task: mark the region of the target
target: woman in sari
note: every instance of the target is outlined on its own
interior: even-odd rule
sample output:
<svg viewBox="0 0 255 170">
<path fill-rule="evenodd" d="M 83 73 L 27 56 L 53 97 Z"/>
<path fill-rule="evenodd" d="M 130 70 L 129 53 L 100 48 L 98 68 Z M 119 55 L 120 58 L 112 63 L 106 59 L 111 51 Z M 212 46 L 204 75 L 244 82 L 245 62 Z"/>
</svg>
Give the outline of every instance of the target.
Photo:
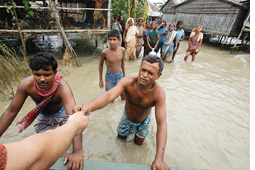
<svg viewBox="0 0 255 170">
<path fill-rule="evenodd" d="M 203 38 L 203 34 L 200 32 L 202 29 L 202 25 L 197 25 L 195 29 L 193 29 L 190 35 L 189 41 L 189 45 L 186 51 L 187 52 L 185 57 L 184 60 L 186 61 L 188 59 L 189 55 L 192 55 L 192 61 L 195 61 L 195 57 L 196 55 L 199 51 L 200 50 Z"/>
<path fill-rule="evenodd" d="M 146 50 L 146 54 L 147 56 L 149 52 L 152 51 L 153 47 L 154 49 L 155 50 L 153 51 L 158 52 L 157 47 L 157 46 L 159 42 L 160 36 L 159 38 L 158 30 L 156 28 L 156 22 L 152 22 L 152 23 L 147 33 L 147 43 Z"/>
<path fill-rule="evenodd" d="M 121 46 L 122 42 L 122 38 L 121 34 L 123 31 L 122 27 L 117 19 L 117 17 L 114 17 L 112 25 L 112 29 L 115 29 L 119 31 L 120 35 L 120 40 L 118 44 L 118 46 Z"/>
<path fill-rule="evenodd" d="M 150 25 L 150 21 L 146 21 L 146 25 L 143 31 L 143 35 L 144 45 L 143 43 L 144 48 L 144 52 L 143 56 L 145 57 L 145 53 L 147 44 L 147 33 L 149 29 Z"/>
<path fill-rule="evenodd" d="M 124 33 L 123 41 L 125 42 L 125 49 L 126 47 L 125 53 L 125 57 L 124 57 L 126 61 L 131 60 L 136 60 L 136 37 L 139 32 L 134 24 L 133 18 L 130 17 L 127 21 Z"/>
<path fill-rule="evenodd" d="M 138 58 L 139 54 L 140 54 L 143 42 L 143 28 L 142 26 L 143 22 L 143 18 L 139 18 L 137 22 L 137 23 L 136 27 L 139 33 L 137 34 L 136 39 L 136 58 Z"/>
<path fill-rule="evenodd" d="M 169 26 L 168 30 L 162 34 L 163 45 L 162 48 L 162 58 L 163 62 L 165 60 L 169 63 L 173 62 L 172 61 L 172 57 L 173 53 L 177 48 L 177 35 L 176 37 L 177 31 L 174 31 L 175 24 L 173 23 L 172 22 Z M 175 44 L 174 43 L 175 41 Z M 174 47 L 175 46 L 175 49 Z"/>
</svg>

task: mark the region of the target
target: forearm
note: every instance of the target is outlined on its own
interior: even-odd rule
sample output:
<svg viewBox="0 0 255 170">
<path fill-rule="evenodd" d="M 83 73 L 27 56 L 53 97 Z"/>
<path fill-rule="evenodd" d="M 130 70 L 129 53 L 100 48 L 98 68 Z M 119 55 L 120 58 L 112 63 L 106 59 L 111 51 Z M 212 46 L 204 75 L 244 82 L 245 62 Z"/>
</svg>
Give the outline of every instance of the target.
<svg viewBox="0 0 255 170">
<path fill-rule="evenodd" d="M 99 79 L 101 82 L 102 78 L 103 66 L 101 65 L 99 65 Z"/>
<path fill-rule="evenodd" d="M 91 112 L 102 108 L 104 107 L 112 101 L 114 99 L 110 99 L 110 96 L 108 92 L 104 92 L 102 93 L 96 97 L 91 101 L 89 103 L 91 107 L 91 111 L 90 109 Z"/>
<path fill-rule="evenodd" d="M 54 130 L 49 130 L 45 132 L 33 135 L 19 142 L 12 143 L 8 144 L 4 144 L 7 149 L 9 159 L 7 163 L 7 169 L 17 169 L 17 164 L 20 169 L 49 169 L 52 165 L 63 153 L 67 148 L 71 141 L 74 136 L 77 129 L 76 126 L 68 124 L 57 128 Z"/>
<path fill-rule="evenodd" d="M 201 46 L 202 42 L 201 40 L 197 48 L 199 48 Z"/>
<path fill-rule="evenodd" d="M 73 138 L 73 152 L 82 152 L 82 133 L 78 135 Z"/>
<path fill-rule="evenodd" d="M 118 24 L 118 26 L 120 30 L 121 34 L 123 32 L 122 28 L 120 24 Z"/>
<path fill-rule="evenodd" d="M 2 135 L 11 124 L 14 119 L 16 116 L 16 114 L 7 113 L 5 112 L 0 119 L 0 138 Z"/>
<path fill-rule="evenodd" d="M 160 40 L 158 40 L 155 45 L 156 47 L 158 45 L 159 41 Z"/>
<path fill-rule="evenodd" d="M 127 76 L 125 74 L 125 65 L 123 61 L 122 66 L 123 77 Z"/>
<path fill-rule="evenodd" d="M 155 159 L 160 159 L 164 160 L 164 153 L 166 144 L 167 136 L 167 126 L 166 122 L 157 124 L 157 136 L 156 134 L 157 147 Z"/>
</svg>

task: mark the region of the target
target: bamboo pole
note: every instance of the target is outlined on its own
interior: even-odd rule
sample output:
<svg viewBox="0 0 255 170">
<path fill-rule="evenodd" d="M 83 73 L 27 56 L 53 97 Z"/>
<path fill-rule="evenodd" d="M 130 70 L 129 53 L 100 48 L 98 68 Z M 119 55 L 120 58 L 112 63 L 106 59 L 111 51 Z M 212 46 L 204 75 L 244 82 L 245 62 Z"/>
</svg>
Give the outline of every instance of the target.
<svg viewBox="0 0 255 170">
<path fill-rule="evenodd" d="M 247 15 L 246 18 L 245 22 L 244 23 L 240 33 L 239 34 L 239 35 L 236 41 L 234 46 L 233 47 L 231 51 L 231 55 L 235 49 L 239 39 L 240 39 L 241 36 L 244 30 L 248 20 L 249 20 L 250 16 L 250 10 L 249 10 Z"/>
<path fill-rule="evenodd" d="M 69 50 L 73 57 L 78 67 L 81 67 L 82 66 L 74 50 L 70 44 L 68 40 L 67 36 L 60 22 L 60 19 L 56 11 L 56 9 L 53 2 L 51 1 L 53 0 L 49 0 L 51 9 L 52 9 L 55 19 L 60 29 L 64 40 L 66 45 L 66 48 L 69 48 Z"/>
<path fill-rule="evenodd" d="M 136 18 L 136 14 L 137 6 L 137 2 L 138 1 L 134 0 L 134 18 Z"/>
<path fill-rule="evenodd" d="M 146 20 L 147 17 L 145 13 L 146 13 L 148 2 L 148 0 L 145 0 L 144 2 L 144 6 L 143 10 L 142 17 L 144 21 L 145 24 Z"/>
<path fill-rule="evenodd" d="M 12 1 L 12 2 L 14 9 L 14 13 L 17 23 L 18 30 L 21 38 L 23 49 L 21 49 L 22 55 L 23 53 L 23 58 L 26 63 L 28 63 L 28 59 L 26 51 L 26 46 L 25 42 L 23 38 L 23 36 L 21 32 L 20 26 L 19 25 L 17 16 L 15 8 L 15 4 L 14 4 L 13 0 Z"/>
<path fill-rule="evenodd" d="M 130 0 L 127 0 L 127 13 L 130 18 Z"/>
<path fill-rule="evenodd" d="M 111 11 L 110 13 L 111 5 L 112 1 L 110 0 L 108 0 L 108 6 L 107 19 L 107 25 L 109 30 L 111 27 Z"/>
</svg>

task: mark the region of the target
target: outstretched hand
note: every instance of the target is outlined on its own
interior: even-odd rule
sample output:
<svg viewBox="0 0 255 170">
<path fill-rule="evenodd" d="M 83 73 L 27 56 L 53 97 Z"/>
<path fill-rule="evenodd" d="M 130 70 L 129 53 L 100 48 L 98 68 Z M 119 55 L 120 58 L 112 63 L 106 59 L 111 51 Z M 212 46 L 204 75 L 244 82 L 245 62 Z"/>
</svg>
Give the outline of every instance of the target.
<svg viewBox="0 0 255 170">
<path fill-rule="evenodd" d="M 159 159 L 155 159 L 152 164 L 152 170 L 171 170 L 168 166 L 163 160 Z"/>
<path fill-rule="evenodd" d="M 67 162 L 68 161 L 69 161 L 68 168 L 68 170 L 78 170 L 76 169 L 82 170 L 83 168 L 83 163 L 84 157 L 82 153 L 83 152 L 73 152 L 73 153 L 69 155 L 64 158 L 64 162 L 62 163 L 66 164 Z"/>
<path fill-rule="evenodd" d="M 89 116 L 91 111 L 91 105 L 89 104 L 76 104 L 72 111 L 74 113 L 79 112 L 77 111 L 81 111 L 84 115 Z"/>
<path fill-rule="evenodd" d="M 87 127 L 89 119 L 89 117 L 88 116 L 84 116 L 84 113 L 80 112 L 77 112 L 69 116 L 67 123 L 68 124 L 72 125 L 76 128 L 75 135 L 77 135 L 83 132 L 83 130 Z"/>
</svg>

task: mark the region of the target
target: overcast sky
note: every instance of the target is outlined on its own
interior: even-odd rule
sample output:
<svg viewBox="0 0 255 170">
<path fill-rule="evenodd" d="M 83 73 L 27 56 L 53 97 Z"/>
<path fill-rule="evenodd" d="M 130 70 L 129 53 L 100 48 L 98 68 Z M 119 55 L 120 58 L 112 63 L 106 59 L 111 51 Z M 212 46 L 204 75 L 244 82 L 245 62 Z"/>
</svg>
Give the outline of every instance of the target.
<svg viewBox="0 0 255 170">
<path fill-rule="evenodd" d="M 156 3 L 159 2 L 166 3 L 162 0 L 149 0 L 149 2 L 154 3 L 152 2 Z M 165 1 L 166 1 L 167 0 L 165 0 Z"/>
</svg>

